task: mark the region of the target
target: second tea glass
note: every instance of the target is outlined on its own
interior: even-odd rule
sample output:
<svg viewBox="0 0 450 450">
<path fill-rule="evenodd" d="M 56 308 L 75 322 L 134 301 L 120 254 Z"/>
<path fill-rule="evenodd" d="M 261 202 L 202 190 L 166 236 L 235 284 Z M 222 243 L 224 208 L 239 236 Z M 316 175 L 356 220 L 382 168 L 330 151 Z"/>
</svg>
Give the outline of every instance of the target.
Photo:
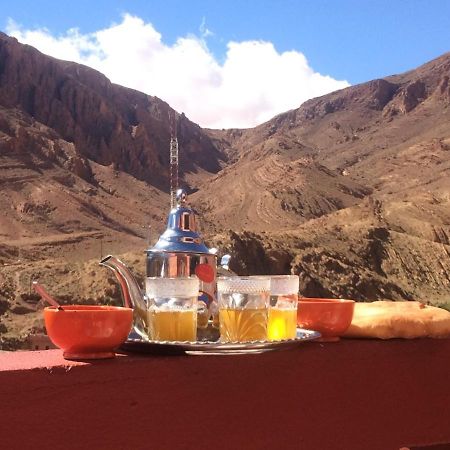
<svg viewBox="0 0 450 450">
<path fill-rule="evenodd" d="M 270 279 L 261 277 L 230 277 L 230 278 L 218 278 L 218 298 L 220 330 L 220 338 L 222 342 L 239 342 L 262 341 L 267 340 L 267 326 L 268 310 L 270 294 Z"/>
<path fill-rule="evenodd" d="M 146 292 L 148 300 L 148 334 L 150 340 L 165 341 L 196 341 L 197 329 L 197 317 L 199 286 L 199 280 L 195 277 L 161 278 L 154 277 L 147 277 L 146 282 Z"/>
</svg>

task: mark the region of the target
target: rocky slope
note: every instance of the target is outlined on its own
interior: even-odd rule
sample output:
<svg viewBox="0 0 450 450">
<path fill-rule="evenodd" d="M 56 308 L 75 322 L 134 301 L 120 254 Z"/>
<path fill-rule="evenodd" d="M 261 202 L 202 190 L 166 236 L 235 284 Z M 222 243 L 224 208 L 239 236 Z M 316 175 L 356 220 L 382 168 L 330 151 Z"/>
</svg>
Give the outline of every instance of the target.
<svg viewBox="0 0 450 450">
<path fill-rule="evenodd" d="M 194 192 L 190 199 L 204 217 L 203 230 L 210 244 L 232 253 L 232 267 L 239 273 L 299 273 L 303 296 L 340 296 L 366 300 L 382 298 L 423 300 L 443 304 L 450 303 L 450 53 L 415 70 L 355 86 L 310 101 L 255 128 L 246 130 L 203 130 L 181 114 L 177 114 L 183 184 Z M 30 280 L 37 278 L 64 302 L 121 302 L 116 282 L 97 264 L 101 254 L 120 254 L 143 277 L 143 250 L 162 232 L 168 208 L 168 180 L 169 114 L 176 114 L 163 100 L 112 84 L 103 75 L 87 67 L 51 58 L 0 33 L 0 210 L 0 298 L 0 347 L 13 348 L 31 329 L 42 329 L 37 296 L 30 292 Z"/>
<path fill-rule="evenodd" d="M 87 293 L 81 291 L 74 270 L 92 257 L 98 260 L 101 254 L 144 249 L 152 237 L 162 232 L 168 207 L 168 177 L 169 167 L 168 148 L 170 136 L 169 114 L 177 117 L 177 135 L 183 150 L 180 157 L 184 185 L 193 190 L 201 179 L 217 172 L 226 161 L 226 156 L 213 145 L 209 137 L 195 124 L 161 100 L 111 83 L 105 76 L 87 67 L 51 58 L 0 33 L 0 207 L 3 212 L 0 219 L 0 333 L 13 338 L 21 327 L 26 331 L 31 321 L 30 308 L 24 300 L 28 295 L 31 277 L 44 277 L 44 282 L 54 287 L 77 286 L 62 294 L 63 298 L 88 298 Z"/>
<path fill-rule="evenodd" d="M 223 157 L 199 126 L 191 122 L 182 114 L 177 113 L 164 101 L 124 87 L 112 84 L 104 75 L 90 68 L 74 63 L 58 60 L 44 55 L 30 46 L 19 44 L 17 40 L 0 33 L 0 106 L 10 110 L 18 110 L 39 124 L 43 124 L 58 134 L 61 139 L 73 144 L 77 155 L 103 165 L 113 165 L 114 169 L 124 172 L 167 191 L 168 168 L 167 143 L 170 138 L 169 113 L 177 116 L 179 141 L 185 151 L 181 156 L 183 172 L 203 170 L 213 173 L 220 169 Z M 79 174 L 90 182 L 89 172 L 85 171 Z"/>
<path fill-rule="evenodd" d="M 277 185 L 284 193 L 297 186 L 304 175 L 304 167 L 324 167 L 334 176 L 335 184 L 334 189 L 329 185 L 325 188 L 331 200 L 337 191 L 348 190 L 347 194 L 360 199 L 372 191 L 377 195 L 415 195 L 427 189 L 444 198 L 448 192 L 450 128 L 450 52 L 412 72 L 355 86 L 306 102 L 298 109 L 282 114 L 254 129 L 246 130 L 209 131 L 211 136 L 218 147 L 228 152 L 233 163 L 210 181 L 204 196 L 200 191 L 197 196 L 206 202 L 209 196 L 221 186 L 231 189 L 242 179 L 248 170 L 247 163 L 262 160 L 265 166 L 258 177 L 261 184 L 267 175 L 270 179 L 275 159 L 285 165 L 278 175 Z M 296 221 L 302 221 L 302 217 L 309 208 L 297 208 L 300 195 L 304 194 L 309 200 L 315 197 L 308 192 L 324 185 L 315 173 L 310 178 L 319 182 L 307 182 L 290 198 L 278 197 L 279 208 L 296 213 Z M 229 196 L 227 203 L 221 202 L 221 208 L 226 210 L 232 207 L 236 196 Z M 254 214 L 249 222 L 254 224 L 257 218 Z M 259 193 L 249 192 L 251 200 Z M 323 199 L 328 196 L 323 191 L 319 196 Z M 321 215 L 319 211 L 314 211 L 313 216 Z M 292 226 L 289 220 L 285 227 Z M 331 212 L 324 208 L 323 213 Z M 263 213 L 258 219 L 263 220 Z"/>
<path fill-rule="evenodd" d="M 263 272 L 280 273 L 291 271 L 301 274 L 303 295 L 324 295 L 345 296 L 359 299 L 388 298 L 412 298 L 450 305 L 449 277 L 450 229 L 450 53 L 407 73 L 354 86 L 307 102 L 297 109 L 280 115 L 256 128 L 247 130 L 209 130 L 209 134 L 217 146 L 230 156 L 230 164 L 195 194 L 197 203 L 209 206 L 203 212 L 211 223 L 223 222 L 231 230 L 247 229 L 258 233 L 241 233 L 230 239 L 222 238 L 223 243 L 239 255 L 236 270 L 247 273 Z M 209 207 L 213 193 L 221 199 L 217 208 Z M 323 169 L 332 176 L 330 184 L 319 176 Z M 330 203 L 338 206 L 336 211 L 327 207 Z"/>
</svg>

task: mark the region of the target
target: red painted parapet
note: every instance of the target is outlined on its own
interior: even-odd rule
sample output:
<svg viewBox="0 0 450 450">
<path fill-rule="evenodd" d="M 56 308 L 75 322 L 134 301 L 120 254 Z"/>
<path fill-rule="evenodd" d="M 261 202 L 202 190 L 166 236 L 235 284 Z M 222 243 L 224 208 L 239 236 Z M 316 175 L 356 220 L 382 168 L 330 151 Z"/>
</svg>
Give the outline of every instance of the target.
<svg viewBox="0 0 450 450">
<path fill-rule="evenodd" d="M 308 343 L 294 350 L 246 356 L 170 357 L 122 356 L 115 359 L 85 363 L 69 362 L 62 359 L 60 351 L 0 353 L 0 448 L 5 449 L 174 449 L 228 449 L 397 450 L 402 447 L 419 448 L 450 442 L 450 340 L 424 340 L 368 341 L 344 340 L 337 343 Z"/>
</svg>

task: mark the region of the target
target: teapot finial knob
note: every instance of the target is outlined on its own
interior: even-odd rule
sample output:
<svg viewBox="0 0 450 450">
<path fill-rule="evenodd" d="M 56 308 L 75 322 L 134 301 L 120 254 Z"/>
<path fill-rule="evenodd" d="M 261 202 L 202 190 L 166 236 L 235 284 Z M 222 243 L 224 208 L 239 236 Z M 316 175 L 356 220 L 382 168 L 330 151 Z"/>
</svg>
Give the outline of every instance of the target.
<svg viewBox="0 0 450 450">
<path fill-rule="evenodd" d="M 178 189 L 176 192 L 176 201 L 178 206 L 180 206 L 184 205 L 187 201 L 187 194 L 185 190 L 183 189 Z"/>
</svg>

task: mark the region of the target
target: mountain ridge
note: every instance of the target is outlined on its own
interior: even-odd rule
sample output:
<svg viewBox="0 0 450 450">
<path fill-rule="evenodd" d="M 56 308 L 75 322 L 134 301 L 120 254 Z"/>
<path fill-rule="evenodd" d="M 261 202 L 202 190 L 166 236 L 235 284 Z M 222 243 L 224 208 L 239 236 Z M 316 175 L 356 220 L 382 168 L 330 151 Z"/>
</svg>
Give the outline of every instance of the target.
<svg viewBox="0 0 450 450">
<path fill-rule="evenodd" d="M 103 165 L 113 164 L 117 168 L 167 191 L 168 166 L 163 161 L 166 155 L 162 151 L 170 137 L 169 114 L 176 115 L 178 119 L 178 137 L 185 151 L 182 157 L 183 167 L 186 172 L 196 170 L 196 166 L 208 171 L 218 171 L 223 157 L 214 148 L 198 126 L 187 119 L 184 114 L 177 114 L 165 101 L 112 83 L 101 73 L 86 66 L 49 57 L 30 46 L 19 44 L 16 39 L 0 35 L 0 89 L 0 104 L 7 108 L 19 108 L 33 118 L 58 132 L 64 140 L 74 143 L 80 155 Z M 197 153 L 208 152 L 210 159 L 197 158 Z"/>
</svg>

